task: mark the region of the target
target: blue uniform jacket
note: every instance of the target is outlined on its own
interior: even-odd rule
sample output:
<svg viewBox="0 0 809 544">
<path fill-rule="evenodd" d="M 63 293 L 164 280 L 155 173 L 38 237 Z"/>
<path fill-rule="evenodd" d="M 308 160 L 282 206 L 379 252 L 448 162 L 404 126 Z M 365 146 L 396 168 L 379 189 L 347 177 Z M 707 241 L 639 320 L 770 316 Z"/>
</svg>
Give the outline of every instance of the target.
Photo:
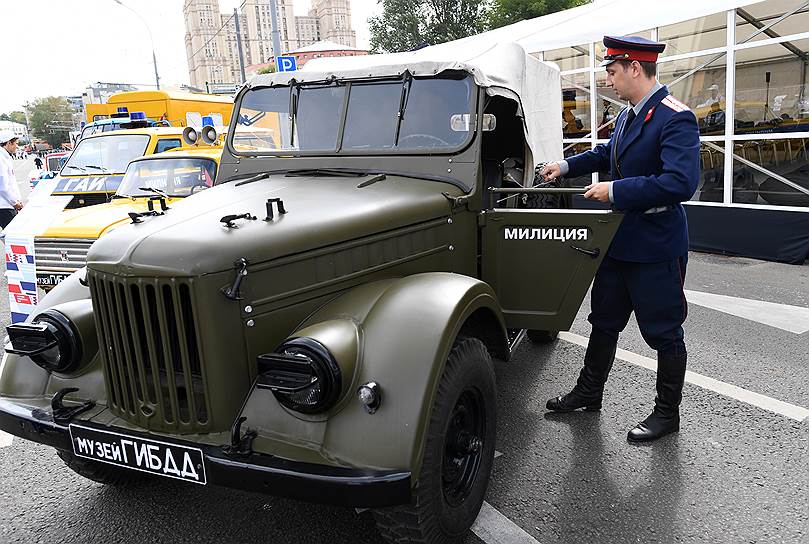
<svg viewBox="0 0 809 544">
<path fill-rule="evenodd" d="M 688 250 L 688 237 L 685 211 L 681 203 L 690 199 L 696 190 L 700 178 L 699 132 L 695 114 L 684 105 L 669 95 L 667 88 L 663 87 L 651 96 L 624 136 L 616 137 L 622 131 L 628 109 L 624 109 L 618 116 L 614 133 L 610 141 L 591 150 L 568 158 L 569 177 L 576 177 L 598 171 L 612 173 L 614 208 L 624 213 L 625 217 L 608 251 L 608 255 L 619 260 L 639 262 L 662 262 L 686 254 Z"/>
</svg>

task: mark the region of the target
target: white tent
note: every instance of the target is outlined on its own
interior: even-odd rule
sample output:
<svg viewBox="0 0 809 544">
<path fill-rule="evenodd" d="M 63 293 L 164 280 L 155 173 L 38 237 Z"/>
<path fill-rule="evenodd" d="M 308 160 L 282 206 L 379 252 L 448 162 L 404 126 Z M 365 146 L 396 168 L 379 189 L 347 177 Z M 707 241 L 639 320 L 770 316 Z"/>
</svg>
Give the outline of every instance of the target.
<svg viewBox="0 0 809 544">
<path fill-rule="evenodd" d="M 463 45 L 469 42 L 482 42 L 494 43 L 512 41 L 519 43 L 529 52 L 546 50 L 585 43 L 601 41 L 604 35 L 628 35 L 652 28 L 676 23 L 748 5 L 759 3 L 764 0 L 687 0 L 674 3 L 631 0 L 598 0 L 592 3 L 537 18 L 526 20 L 477 35 L 433 47 L 441 47 L 445 45 Z"/>
</svg>

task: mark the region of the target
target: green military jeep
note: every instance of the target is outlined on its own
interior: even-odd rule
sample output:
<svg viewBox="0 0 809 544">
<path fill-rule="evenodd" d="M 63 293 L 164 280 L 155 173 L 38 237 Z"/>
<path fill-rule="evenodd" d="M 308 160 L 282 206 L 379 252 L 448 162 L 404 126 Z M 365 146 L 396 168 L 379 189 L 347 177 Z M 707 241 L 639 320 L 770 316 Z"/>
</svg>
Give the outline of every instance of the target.
<svg viewBox="0 0 809 544">
<path fill-rule="evenodd" d="M 260 75 L 239 92 L 215 186 L 176 205 L 158 205 L 92 244 L 85 268 L 70 276 L 47 295 L 27 323 L 11 325 L 0 383 L 0 429 L 53 447 L 72 470 L 101 483 L 122 484 L 144 477 L 164 476 L 200 485 L 221 485 L 316 502 L 374 508 L 381 534 L 391 542 L 445 542 L 459 539 L 474 522 L 485 495 L 496 445 L 496 392 L 492 358 L 506 362 L 525 330 L 534 341 L 547 341 L 570 326 L 622 216 L 613 212 L 531 207 L 535 193 L 572 192 L 576 189 L 524 189 L 534 181 L 533 164 L 562 156 L 559 70 L 527 55 L 518 45 L 507 44 L 481 51 L 432 48 L 412 53 L 317 61 L 298 72 Z"/>
</svg>

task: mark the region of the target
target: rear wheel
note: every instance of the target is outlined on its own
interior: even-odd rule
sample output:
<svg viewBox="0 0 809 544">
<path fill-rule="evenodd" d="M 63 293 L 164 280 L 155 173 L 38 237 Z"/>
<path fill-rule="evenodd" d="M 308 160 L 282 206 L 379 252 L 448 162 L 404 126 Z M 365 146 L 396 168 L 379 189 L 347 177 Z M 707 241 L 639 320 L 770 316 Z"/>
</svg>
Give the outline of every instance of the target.
<svg viewBox="0 0 809 544">
<path fill-rule="evenodd" d="M 437 392 L 428 429 L 423 461 L 410 504 L 375 511 L 377 525 L 383 537 L 390 543 L 442 543 L 456 542 L 469 530 L 479 513 L 487 487 L 493 461 L 496 433 L 496 395 L 494 371 L 488 351 L 480 340 L 472 338 L 460 338 L 456 342 L 448 358 Z"/>
<path fill-rule="evenodd" d="M 550 343 L 556 340 L 558 336 L 559 331 L 532 330 L 528 330 L 527 335 L 532 342 L 539 344 L 545 344 Z"/>
<path fill-rule="evenodd" d="M 120 486 L 125 486 L 137 483 L 148 477 L 142 473 L 91 460 L 80 458 L 67 451 L 57 451 L 57 454 L 67 466 L 69 468 L 81 476 L 99 483 L 107 485 Z"/>
</svg>

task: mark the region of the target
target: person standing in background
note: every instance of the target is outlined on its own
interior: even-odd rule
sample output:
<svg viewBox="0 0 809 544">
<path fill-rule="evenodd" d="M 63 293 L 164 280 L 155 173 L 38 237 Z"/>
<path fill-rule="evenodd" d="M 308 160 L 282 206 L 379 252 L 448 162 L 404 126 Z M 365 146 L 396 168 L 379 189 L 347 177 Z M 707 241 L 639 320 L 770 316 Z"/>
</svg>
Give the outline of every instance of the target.
<svg viewBox="0 0 809 544">
<path fill-rule="evenodd" d="M 14 171 L 13 164 L 13 158 L 17 152 L 18 144 L 18 138 L 12 131 L 0 131 L 0 228 L 1 226 L 4 230 L 23 207 L 22 199 Z"/>
</svg>

